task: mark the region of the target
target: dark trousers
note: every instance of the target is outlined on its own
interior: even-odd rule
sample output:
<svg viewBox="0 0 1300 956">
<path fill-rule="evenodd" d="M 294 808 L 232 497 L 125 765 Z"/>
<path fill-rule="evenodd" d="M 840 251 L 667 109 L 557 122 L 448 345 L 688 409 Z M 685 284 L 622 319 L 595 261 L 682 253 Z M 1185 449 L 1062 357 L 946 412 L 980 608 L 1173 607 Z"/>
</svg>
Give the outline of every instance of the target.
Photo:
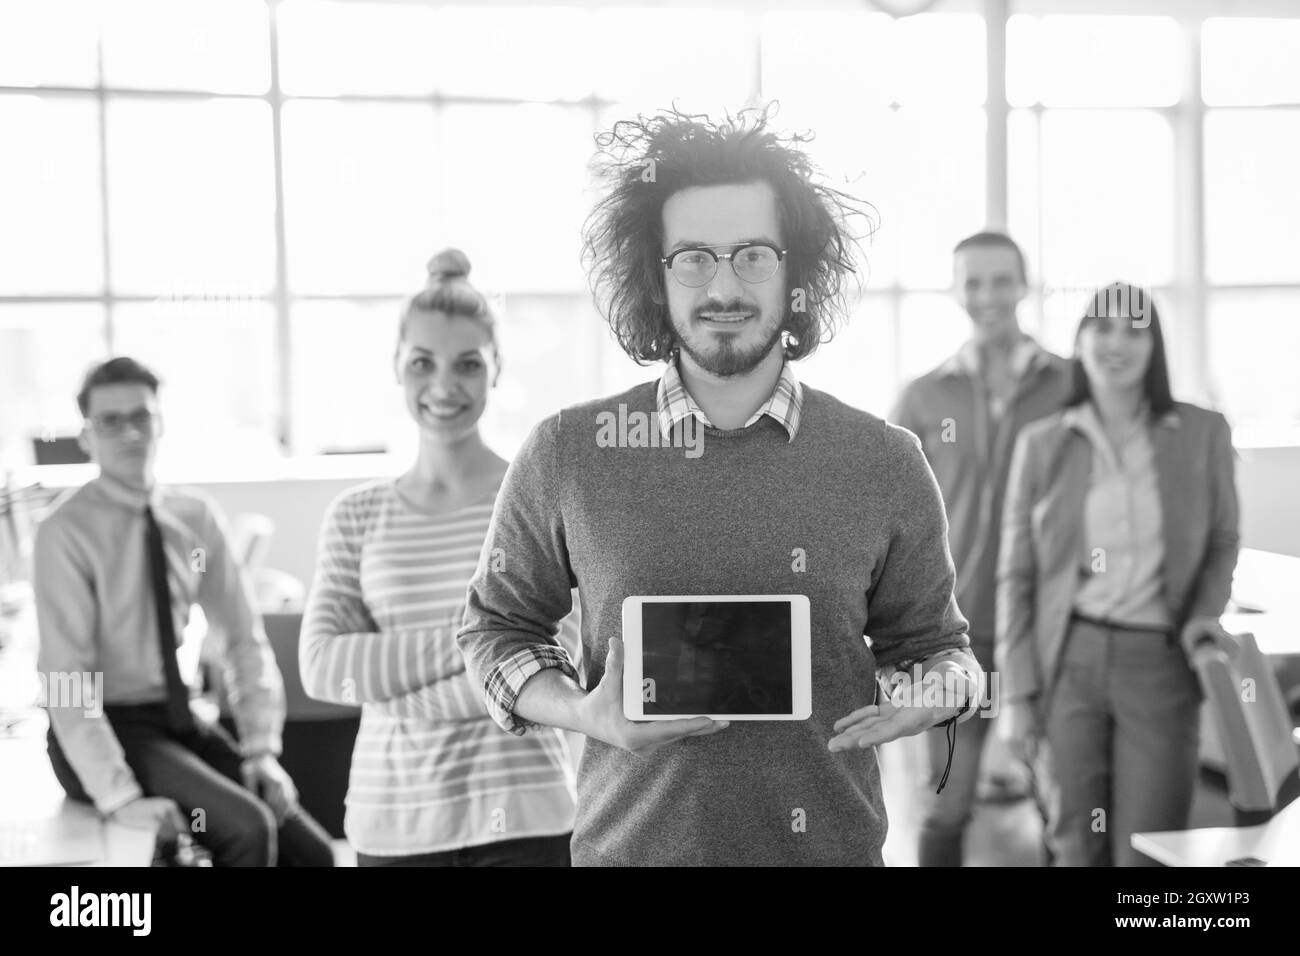
<svg viewBox="0 0 1300 956">
<path fill-rule="evenodd" d="M 1177 638 L 1160 632 L 1123 630 L 1074 619 L 1067 637 L 1060 674 L 1046 708 L 1045 746 L 1040 750 L 1041 774 L 1048 810 L 1048 838 L 1058 866 L 1138 866 L 1155 864 L 1130 845 L 1133 832 L 1186 829 L 1193 796 L 1198 757 L 1200 688 Z"/>
<path fill-rule="evenodd" d="M 333 852 L 328 833 L 301 807 L 279 827 L 269 806 L 243 786 L 240 771 L 242 759 L 237 744 L 222 727 L 198 722 L 195 732 L 177 736 L 168 729 L 164 704 L 131 706 L 105 706 L 104 711 L 123 749 L 125 759 L 147 796 L 169 798 L 176 802 L 190 824 L 193 838 L 212 853 L 214 866 L 333 866 Z M 57 779 L 70 798 L 90 801 L 51 729 L 48 739 L 49 756 Z"/>
<path fill-rule="evenodd" d="M 455 850 L 416 855 L 391 857 L 357 854 L 358 866 L 447 867 L 565 867 L 571 866 L 570 849 L 571 833 L 554 836 L 522 838 L 477 845 Z"/>
</svg>

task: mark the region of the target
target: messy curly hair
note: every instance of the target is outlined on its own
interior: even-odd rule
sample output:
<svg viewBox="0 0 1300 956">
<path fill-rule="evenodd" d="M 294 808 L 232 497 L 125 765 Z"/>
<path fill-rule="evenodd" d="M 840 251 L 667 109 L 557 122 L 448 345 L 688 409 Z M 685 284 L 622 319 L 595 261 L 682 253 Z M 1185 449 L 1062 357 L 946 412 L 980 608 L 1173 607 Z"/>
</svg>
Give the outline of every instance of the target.
<svg viewBox="0 0 1300 956">
<path fill-rule="evenodd" d="M 796 287 L 804 292 L 802 311 L 789 310 L 783 325 L 786 357 L 793 360 L 811 355 L 822 341 L 829 341 L 847 312 L 850 276 L 861 287 L 854 261 L 855 245 L 875 227 L 873 207 L 828 185 L 801 146 L 813 138 L 811 133 L 778 133 L 769 128 L 776 103 L 760 109 L 749 108 L 715 122 L 707 116 L 671 110 L 615 123 L 612 129 L 597 136 L 596 176 L 609 190 L 583 224 L 583 259 L 596 300 L 620 346 L 640 365 L 671 358 L 678 341 L 669 318 L 663 265 L 663 207 L 670 196 L 686 188 L 765 181 L 776 194 L 786 256 L 787 296 Z M 851 225 L 861 221 L 864 233 L 853 234 Z"/>
</svg>

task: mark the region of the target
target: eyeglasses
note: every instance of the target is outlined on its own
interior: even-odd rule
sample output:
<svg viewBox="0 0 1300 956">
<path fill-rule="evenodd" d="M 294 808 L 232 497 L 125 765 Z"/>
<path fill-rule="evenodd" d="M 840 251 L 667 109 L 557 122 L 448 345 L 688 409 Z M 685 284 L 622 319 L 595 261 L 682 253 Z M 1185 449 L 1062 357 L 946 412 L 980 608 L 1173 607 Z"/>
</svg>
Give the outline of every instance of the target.
<svg viewBox="0 0 1300 956">
<path fill-rule="evenodd" d="M 767 242 L 757 242 L 740 246 L 730 253 L 715 253 L 713 248 L 725 248 L 726 244 L 690 247 L 677 250 L 665 257 L 661 257 L 661 261 L 680 284 L 693 288 L 705 286 L 715 277 L 720 259 L 728 260 L 736 276 L 749 283 L 761 283 L 771 278 L 776 272 L 787 251 Z"/>
<path fill-rule="evenodd" d="M 124 433 L 128 425 L 144 436 L 152 436 L 161 420 L 158 413 L 145 409 L 139 409 L 125 415 L 111 412 L 99 414 L 88 419 L 94 430 L 102 436 L 117 437 Z"/>
</svg>

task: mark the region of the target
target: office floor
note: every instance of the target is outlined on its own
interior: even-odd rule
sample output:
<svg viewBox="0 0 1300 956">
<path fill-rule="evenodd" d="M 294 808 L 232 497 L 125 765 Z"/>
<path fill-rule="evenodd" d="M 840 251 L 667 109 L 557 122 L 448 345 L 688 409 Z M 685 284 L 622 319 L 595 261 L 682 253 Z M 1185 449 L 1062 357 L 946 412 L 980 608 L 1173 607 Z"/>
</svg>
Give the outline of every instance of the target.
<svg viewBox="0 0 1300 956">
<path fill-rule="evenodd" d="M 1038 865 L 1042 825 L 1033 801 L 1022 799 L 1014 802 L 979 802 L 967 833 L 966 844 L 966 865 L 980 867 Z M 891 866 L 915 866 L 917 862 L 917 842 L 920 822 L 915 781 L 924 779 L 926 759 L 924 743 L 921 738 L 907 738 L 886 745 L 880 749 L 881 774 L 890 829 L 884 849 L 885 862 Z M 986 749 L 984 777 L 999 773 L 1014 778 L 1019 776 L 1010 759 L 996 744 Z"/>
<path fill-rule="evenodd" d="M 1025 798 L 1011 802 L 979 801 L 967 833 L 965 849 L 967 867 L 1039 866 L 1043 822 L 1032 800 Z M 890 827 L 884 851 L 887 866 L 915 866 L 917 862 L 917 842 L 920 824 L 914 788 L 924 769 L 925 753 L 919 737 L 892 742 L 882 748 L 880 755 L 882 779 Z M 1233 815 L 1225 793 L 1212 784 L 1198 780 L 1188 828 L 1233 826 Z M 1016 770 L 1009 755 L 994 741 L 985 751 L 983 772 L 986 778 L 993 774 L 1016 775 Z"/>
</svg>

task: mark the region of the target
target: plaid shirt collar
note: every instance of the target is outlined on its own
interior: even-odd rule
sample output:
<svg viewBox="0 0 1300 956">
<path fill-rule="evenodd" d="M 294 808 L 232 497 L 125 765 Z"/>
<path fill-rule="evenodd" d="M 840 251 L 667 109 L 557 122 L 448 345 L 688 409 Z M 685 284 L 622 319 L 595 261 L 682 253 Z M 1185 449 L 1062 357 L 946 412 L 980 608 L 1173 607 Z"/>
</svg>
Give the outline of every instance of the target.
<svg viewBox="0 0 1300 956">
<path fill-rule="evenodd" d="M 666 437 L 671 436 L 673 427 L 679 422 L 692 415 L 708 428 L 714 426 L 686 390 L 677 367 L 675 356 L 668 364 L 658 384 L 657 395 L 657 409 L 662 434 Z M 749 427 L 765 415 L 769 415 L 785 428 L 792 443 L 797 432 L 800 420 L 803 396 L 801 386 L 794 374 L 791 364 L 787 361 L 783 365 L 781 373 L 771 396 L 745 423 L 743 427 Z"/>
</svg>

